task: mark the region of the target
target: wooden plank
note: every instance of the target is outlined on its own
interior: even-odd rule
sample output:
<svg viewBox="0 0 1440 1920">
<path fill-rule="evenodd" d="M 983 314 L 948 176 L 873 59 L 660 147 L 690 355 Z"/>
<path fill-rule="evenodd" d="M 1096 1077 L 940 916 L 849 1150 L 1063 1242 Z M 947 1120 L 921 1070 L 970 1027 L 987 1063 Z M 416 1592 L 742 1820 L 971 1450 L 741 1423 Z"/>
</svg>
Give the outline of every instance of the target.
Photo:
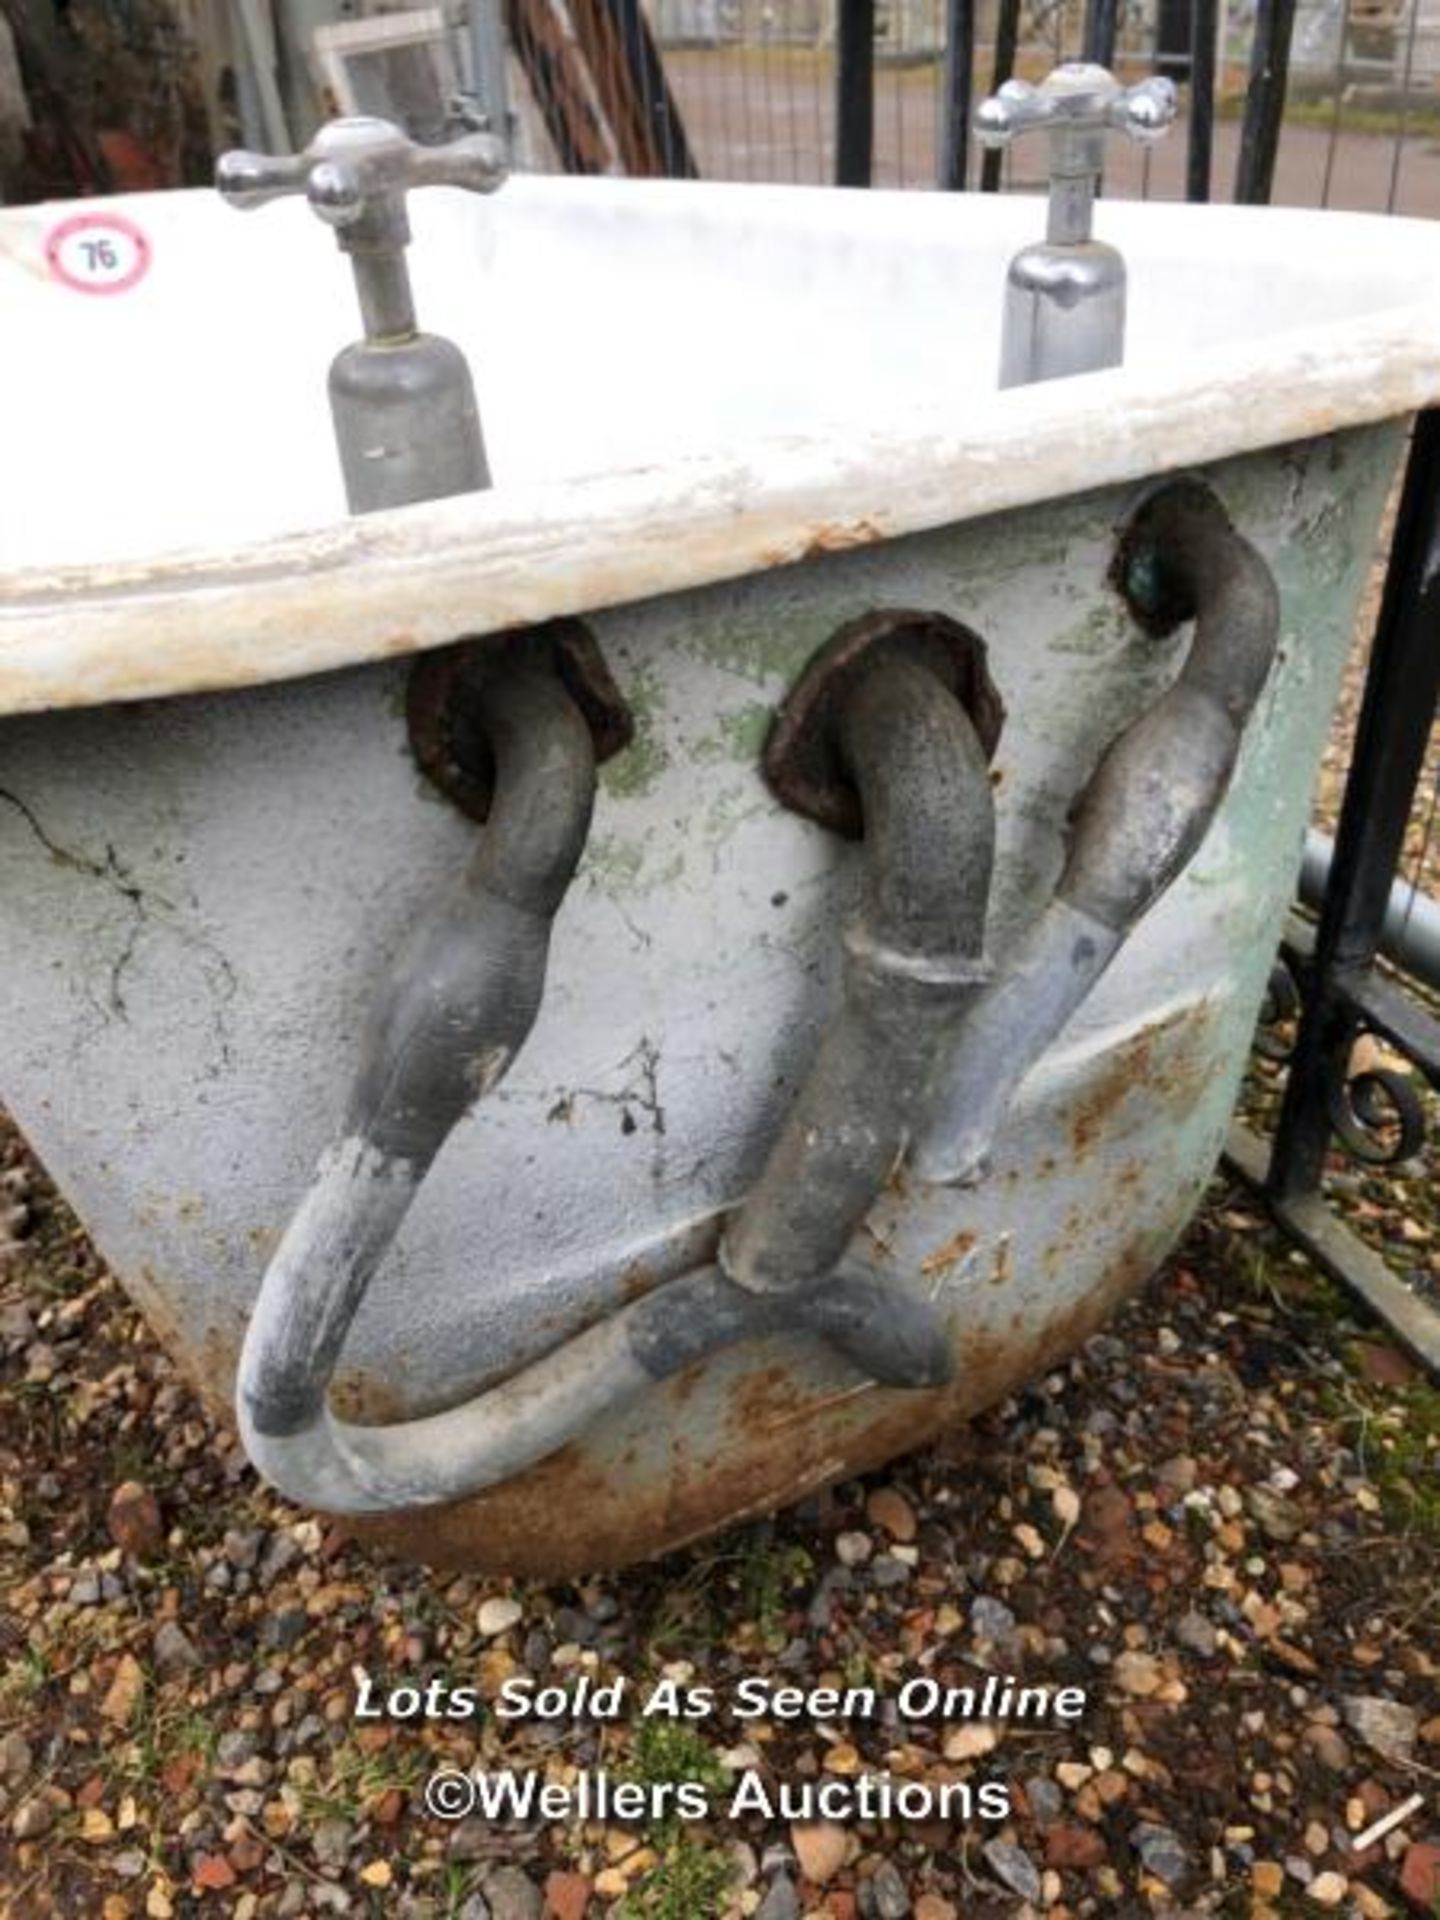
<svg viewBox="0 0 1440 1920">
<path fill-rule="evenodd" d="M 583 65 L 548 0 L 505 0 L 506 24 L 514 51 L 529 83 L 548 134 L 566 171 L 579 174 L 605 173 L 609 163 L 604 131 L 591 103 Z"/>
<path fill-rule="evenodd" d="M 569 0 L 569 11 L 600 109 L 613 135 L 624 172 L 637 178 L 662 176 L 665 169 L 645 111 L 645 104 L 632 79 L 616 20 L 603 0 Z"/>
<path fill-rule="evenodd" d="M 669 85 L 662 56 L 645 13 L 645 0 L 602 0 L 618 34 L 632 90 L 638 99 L 658 169 L 666 177 L 694 179 L 700 175 L 674 93 Z"/>
</svg>

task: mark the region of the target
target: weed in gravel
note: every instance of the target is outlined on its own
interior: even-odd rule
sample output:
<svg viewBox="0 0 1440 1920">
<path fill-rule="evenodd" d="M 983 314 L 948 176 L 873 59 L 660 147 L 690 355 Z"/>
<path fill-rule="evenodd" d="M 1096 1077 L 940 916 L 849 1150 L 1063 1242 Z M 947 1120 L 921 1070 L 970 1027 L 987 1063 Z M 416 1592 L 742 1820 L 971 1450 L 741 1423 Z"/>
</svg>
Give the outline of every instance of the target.
<svg viewBox="0 0 1440 1920">
<path fill-rule="evenodd" d="M 616 1912 L 616 1920 L 703 1920 L 720 1912 L 733 1874 L 731 1861 L 720 1849 L 679 1831 L 670 1839 L 657 1866 L 647 1874 L 641 1884 L 626 1895 Z"/>
<path fill-rule="evenodd" d="M 692 1660 L 698 1648 L 726 1637 L 736 1609 L 727 1603 L 726 1592 L 735 1594 L 742 1619 L 752 1623 L 761 1645 L 772 1651 L 784 1643 L 783 1617 L 794 1589 L 808 1580 L 816 1570 L 811 1554 L 796 1542 L 777 1538 L 773 1523 L 765 1522 L 725 1532 L 710 1548 L 701 1550 L 684 1576 L 669 1583 L 648 1625 L 647 1638 L 658 1651 L 679 1645 Z"/>
<path fill-rule="evenodd" d="M 443 1883 L 440 1896 L 443 1903 L 444 1920 L 459 1920 L 466 1903 L 479 1891 L 479 1872 L 461 1863 L 447 1863 L 443 1871 Z"/>
<path fill-rule="evenodd" d="M 423 1778 L 429 1764 L 424 1749 L 391 1743 L 374 1754 L 348 1742 L 336 1749 L 324 1774 L 318 1775 L 301 1787 L 301 1805 L 305 1820 L 340 1819 L 357 1822 L 384 1793 L 394 1788 L 409 1795 Z"/>
<path fill-rule="evenodd" d="M 734 1870 L 725 1852 L 671 1818 L 658 1822 L 646 1836 L 660 1857 L 657 1865 L 625 1896 L 615 1920 L 701 1920 L 718 1911 Z M 697 1782 L 716 1794 L 728 1786 L 729 1774 L 704 1738 L 681 1722 L 646 1719 L 637 1726 L 624 1770 L 626 1777 L 651 1786 L 667 1783 Z"/>
<path fill-rule="evenodd" d="M 27 1647 L 21 1649 L 0 1673 L 0 1719 L 7 1719 L 13 1706 L 17 1716 L 35 1703 L 50 1681 L 51 1675 L 46 1656 L 36 1649 Z"/>
<path fill-rule="evenodd" d="M 177 1759 L 193 1758 L 201 1769 L 210 1765 L 218 1738 L 212 1724 L 200 1715 L 186 1715 L 179 1719 L 163 1710 L 143 1715 L 124 1744 L 113 1746 L 101 1760 L 103 1770 L 114 1791 L 151 1786 L 161 1779 L 166 1766 Z"/>
<path fill-rule="evenodd" d="M 1428 1541 L 1440 1546 L 1440 1390 L 1421 1381 L 1395 1390 L 1393 1406 L 1377 1420 L 1371 1470 L 1388 1518 L 1398 1527 L 1418 1533 Z"/>
<path fill-rule="evenodd" d="M 723 1635 L 725 1622 L 718 1600 L 718 1585 L 714 1577 L 722 1556 L 715 1552 L 697 1548 L 686 1571 L 666 1580 L 646 1625 L 645 1637 L 649 1645 L 662 1657 L 668 1650 L 682 1648 L 693 1661 L 698 1650 Z"/>
<path fill-rule="evenodd" d="M 742 1538 L 734 1576 L 745 1616 L 753 1620 L 765 1645 L 784 1643 L 782 1619 L 790 1592 L 810 1578 L 815 1568 L 811 1555 L 797 1543 L 776 1539 L 767 1527 L 752 1530 Z"/>
<path fill-rule="evenodd" d="M 624 1771 L 627 1777 L 647 1786 L 669 1783 L 696 1782 L 714 1791 L 726 1786 L 728 1775 L 714 1751 L 700 1735 L 683 1723 L 664 1719 L 642 1719 L 636 1728 Z"/>
</svg>

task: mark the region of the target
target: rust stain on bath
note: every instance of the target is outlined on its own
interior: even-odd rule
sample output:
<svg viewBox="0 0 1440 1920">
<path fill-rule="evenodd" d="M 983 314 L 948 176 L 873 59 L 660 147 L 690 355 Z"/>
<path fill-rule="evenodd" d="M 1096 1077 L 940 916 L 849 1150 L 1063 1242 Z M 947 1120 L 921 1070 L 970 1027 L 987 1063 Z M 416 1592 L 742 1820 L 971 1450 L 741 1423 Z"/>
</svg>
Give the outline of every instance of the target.
<svg viewBox="0 0 1440 1920">
<path fill-rule="evenodd" d="M 1108 1132 L 1110 1119 L 1132 1093 L 1145 1092 L 1173 1117 L 1183 1117 L 1195 1106 L 1207 1085 L 1216 1060 L 1206 1045 L 1213 1017 L 1208 1001 L 1172 1012 L 1118 1045 L 1073 1108 L 1069 1131 L 1076 1157 L 1083 1157 Z"/>
<path fill-rule="evenodd" d="M 885 531 L 873 518 L 866 516 L 849 522 L 823 523 L 812 531 L 802 550 L 802 557 L 808 559 L 873 543 L 887 538 Z"/>
<path fill-rule="evenodd" d="M 669 1388 L 672 1404 L 678 1407 L 687 1403 L 705 1376 L 705 1363 L 703 1359 L 694 1362 L 672 1377 Z"/>
<path fill-rule="evenodd" d="M 1087 1297 L 1047 1317 L 1009 1316 L 1014 1324 L 980 1329 L 960 1347 L 955 1381 L 943 1389 L 907 1393 L 858 1383 L 841 1390 L 808 1384 L 780 1362 L 761 1366 L 735 1384 L 723 1409 L 718 1446 L 691 1447 L 682 1422 L 664 1449 L 663 1461 L 620 1472 L 617 1463 L 577 1441 L 499 1488 L 443 1508 L 345 1524 L 355 1536 L 439 1568 L 489 1568 L 556 1579 L 659 1556 L 738 1518 L 767 1512 L 819 1486 L 866 1471 L 915 1448 L 992 1405 L 1081 1346 L 1150 1273 L 1171 1236 L 1168 1231 L 1143 1234 L 1123 1249 Z M 653 1423 L 661 1431 L 701 1383 L 695 1378 L 657 1391 Z"/>
<path fill-rule="evenodd" d="M 976 1243 L 976 1236 L 971 1230 L 961 1229 L 929 1254 L 922 1258 L 920 1265 L 921 1274 L 927 1276 L 948 1272 L 972 1250 Z"/>
<path fill-rule="evenodd" d="M 347 1370 L 337 1375 L 331 1389 L 331 1404 L 339 1418 L 358 1425 L 389 1425 L 417 1416 L 419 1408 L 392 1384 L 372 1374 L 356 1370 Z"/>
<path fill-rule="evenodd" d="M 757 554 L 758 563 L 765 568 L 782 567 L 882 541 L 893 536 L 875 517 L 862 516 L 850 521 L 827 521 L 801 531 L 783 545 L 765 545 Z"/>
<path fill-rule="evenodd" d="M 1164 1229 L 1139 1236 L 1125 1246 L 1084 1299 L 1049 1313 L 1033 1293 L 981 1291 L 993 1303 L 980 1327 L 957 1345 L 956 1379 L 944 1389 L 907 1394 L 856 1379 L 819 1381 L 803 1362 L 791 1365 L 788 1346 L 755 1349 L 749 1366 L 717 1400 L 713 1363 L 698 1363 L 647 1396 L 642 1420 L 607 1448 L 603 1439 L 577 1441 L 499 1487 L 445 1507 L 335 1523 L 356 1540 L 438 1568 L 488 1568 L 555 1579 L 661 1555 L 740 1518 L 770 1511 L 806 1493 L 915 1449 L 994 1403 L 1072 1354 L 1148 1276 L 1172 1235 Z M 1111 1112 L 1140 1072 L 1168 1103 L 1193 1102 L 1197 1066 L 1204 1063 L 1204 1021 L 1187 1012 L 1160 1023 L 1131 1042 L 1125 1066 L 1105 1073 L 1087 1097 Z M 171 1337 L 210 1408 L 226 1413 L 244 1328 L 211 1327 L 198 1344 Z M 420 1412 L 413 1397 L 369 1371 L 347 1370 L 335 1386 L 336 1412 L 362 1423 L 388 1423 Z M 1088 1210 L 1074 1205 L 1036 1260 L 1042 1272 L 1072 1258 L 1076 1238 L 1093 1232 Z M 958 1264 L 976 1245 L 976 1235 L 963 1228 L 918 1260 L 918 1273 L 932 1277 Z M 1015 1269 L 1013 1244 L 1002 1236 L 991 1252 L 991 1285 L 1002 1288 Z M 639 1261 L 622 1276 L 628 1299 L 649 1291 L 655 1276 Z M 1132 1154 L 1115 1175 L 1121 1189 L 1144 1180 L 1144 1163 Z M 1156 1040 L 1183 1020 L 1189 1027 L 1163 1050 Z M 149 1295 L 162 1294 L 153 1276 L 147 1276 Z"/>
<path fill-rule="evenodd" d="M 797 1392 L 791 1369 L 777 1363 L 751 1375 L 740 1384 L 731 1395 L 727 1422 L 732 1438 L 742 1439 L 746 1433 L 762 1432 L 768 1427 L 792 1424 L 797 1408 L 804 1404 L 804 1396 Z"/>
<path fill-rule="evenodd" d="M 894 1258 L 894 1248 L 865 1220 L 859 1229 L 880 1260 L 888 1261 Z"/>
</svg>

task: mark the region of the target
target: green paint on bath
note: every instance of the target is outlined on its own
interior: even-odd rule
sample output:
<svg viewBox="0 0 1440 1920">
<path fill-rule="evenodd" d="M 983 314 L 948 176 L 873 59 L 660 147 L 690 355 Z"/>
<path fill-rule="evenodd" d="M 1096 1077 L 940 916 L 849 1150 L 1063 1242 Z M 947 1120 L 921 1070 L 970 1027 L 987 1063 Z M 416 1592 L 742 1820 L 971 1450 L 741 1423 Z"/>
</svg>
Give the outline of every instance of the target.
<svg viewBox="0 0 1440 1920">
<path fill-rule="evenodd" d="M 649 848 L 642 842 L 606 838 L 588 848 L 579 876 L 592 891 L 615 898 L 642 899 L 657 895 L 664 896 L 684 881 L 686 869 L 684 852 L 675 852 L 659 867 L 648 859 Z"/>
<path fill-rule="evenodd" d="M 625 676 L 622 692 L 631 712 L 634 730 L 630 745 L 600 768 L 598 778 L 605 792 L 615 798 L 637 798 L 651 789 L 669 764 L 669 756 L 660 739 L 659 719 L 664 705 L 664 694 L 659 678 L 648 668 L 635 668 Z"/>
<path fill-rule="evenodd" d="M 741 707 L 728 710 L 717 716 L 714 731 L 698 740 L 693 749 L 693 758 L 703 762 L 732 761 L 748 766 L 757 764 L 776 709 L 766 702 L 751 702 Z"/>
<path fill-rule="evenodd" d="M 793 646 L 777 636 L 775 624 L 771 622 L 753 627 L 727 623 L 702 630 L 693 635 L 690 649 L 694 655 L 758 685 L 768 686 L 788 676 L 794 652 Z"/>
<path fill-rule="evenodd" d="M 612 836 L 592 833 L 586 845 L 580 869 L 581 876 L 596 890 L 633 890 L 643 868 L 645 853 L 641 843 Z"/>
<path fill-rule="evenodd" d="M 748 786 L 729 786 L 716 795 L 707 807 L 699 825 L 700 838 L 712 848 L 724 841 L 748 821 L 771 812 L 774 804 L 767 792 L 762 789 L 758 792 Z"/>
<path fill-rule="evenodd" d="M 1051 641 L 1050 651 L 1057 654 L 1095 657 L 1110 652 L 1129 637 L 1129 623 L 1123 609 L 1106 599 L 1091 605 L 1077 623 Z"/>
<path fill-rule="evenodd" d="M 685 636 L 686 650 L 695 658 L 753 684 L 779 693 L 836 627 L 865 608 L 864 598 L 852 606 L 852 594 L 838 595 L 827 564 L 807 571 L 808 592 L 802 600 L 794 597 L 792 582 L 780 582 L 774 573 L 750 577 L 732 590 L 728 604 L 713 601 Z"/>
</svg>

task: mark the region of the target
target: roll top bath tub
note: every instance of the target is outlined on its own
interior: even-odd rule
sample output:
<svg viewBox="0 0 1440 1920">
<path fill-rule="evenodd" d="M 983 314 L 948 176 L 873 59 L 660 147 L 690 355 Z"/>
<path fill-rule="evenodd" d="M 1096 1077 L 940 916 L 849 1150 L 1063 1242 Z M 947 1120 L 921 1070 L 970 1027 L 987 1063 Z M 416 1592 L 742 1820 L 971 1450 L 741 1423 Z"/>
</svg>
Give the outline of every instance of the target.
<svg viewBox="0 0 1440 1920">
<path fill-rule="evenodd" d="M 1310 788 L 1407 416 L 1440 396 L 1440 241 L 1428 226 L 1347 216 L 1106 203 L 1085 212 L 1122 262 L 1123 360 L 1076 377 L 999 382 L 1006 263 L 1034 257 L 1045 221 L 1034 200 L 510 178 L 484 139 L 416 150 L 383 123 L 343 123 L 284 165 L 236 155 L 208 191 L 0 211 L 12 352 L 0 369 L 10 452 L 0 609 L 0 887 L 8 1016 L 1 1093 L 112 1265 L 277 1487 L 429 1561 L 561 1574 L 654 1553 L 915 1446 L 1072 1351 L 1150 1271 L 1187 1221 L 1218 1154 L 1299 856 Z M 1137 104 L 1087 68 L 1015 119 L 1164 123 L 1163 88 Z M 1004 321 L 1053 343 L 1047 314 Z"/>
</svg>

